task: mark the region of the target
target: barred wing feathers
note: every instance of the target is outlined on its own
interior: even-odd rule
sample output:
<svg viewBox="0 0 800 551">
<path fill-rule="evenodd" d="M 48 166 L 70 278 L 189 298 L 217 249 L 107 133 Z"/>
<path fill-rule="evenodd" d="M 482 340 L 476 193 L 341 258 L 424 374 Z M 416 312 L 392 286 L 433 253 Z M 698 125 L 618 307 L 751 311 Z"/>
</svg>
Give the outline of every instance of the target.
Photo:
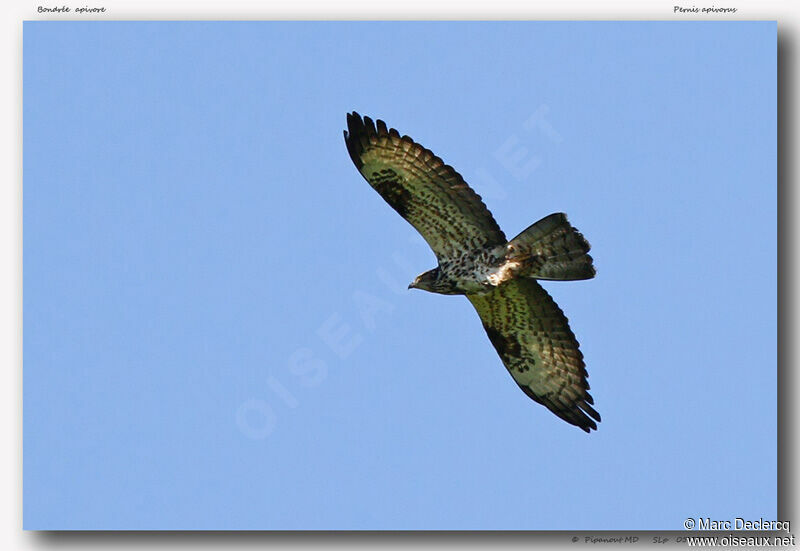
<svg viewBox="0 0 800 551">
<path fill-rule="evenodd" d="M 482 248 L 506 244 L 505 236 L 478 194 L 474 192 L 458 173 L 429 150 L 416 143 L 409 136 L 402 136 L 394 129 L 389 130 L 383 121 L 378 120 L 377 125 L 368 117 L 362 117 L 354 112 L 347 115 L 348 130 L 344 134 L 348 152 L 357 169 L 384 200 L 418 231 L 433 250 L 439 261 L 455 258 Z"/>
<path fill-rule="evenodd" d="M 477 311 L 489 338 L 509 372 L 520 387 L 531 399 L 545 406 L 562 419 L 588 432 L 596 428 L 601 416 L 590 406 L 594 403 L 588 392 L 587 372 L 577 340 L 569 327 L 567 318 L 546 291 L 534 279 L 523 278 L 512 280 L 483 295 L 466 295 Z"/>
</svg>

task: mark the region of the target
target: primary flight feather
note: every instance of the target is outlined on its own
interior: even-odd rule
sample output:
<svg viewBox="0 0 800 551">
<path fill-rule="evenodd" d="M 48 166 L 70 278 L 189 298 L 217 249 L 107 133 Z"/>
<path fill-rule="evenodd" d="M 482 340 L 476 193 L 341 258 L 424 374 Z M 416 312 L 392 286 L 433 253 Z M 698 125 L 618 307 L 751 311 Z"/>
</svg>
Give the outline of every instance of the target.
<svg viewBox="0 0 800 551">
<path fill-rule="evenodd" d="M 490 340 L 514 380 L 528 396 L 568 422 L 590 432 L 602 418 L 594 409 L 582 353 L 562 311 L 536 280 L 576 280 L 593 278 L 595 274 L 589 244 L 561 212 L 549 215 L 508 241 L 482 200 L 453 168 L 407 136 L 403 136 L 380 120 L 375 122 L 354 112 L 347 115 L 347 130 L 343 133 L 350 157 L 361 174 L 395 211 L 415 227 L 435 253 L 439 266 L 420 275 L 408 286 L 442 294 L 464 294 L 475 308 Z"/>
</svg>

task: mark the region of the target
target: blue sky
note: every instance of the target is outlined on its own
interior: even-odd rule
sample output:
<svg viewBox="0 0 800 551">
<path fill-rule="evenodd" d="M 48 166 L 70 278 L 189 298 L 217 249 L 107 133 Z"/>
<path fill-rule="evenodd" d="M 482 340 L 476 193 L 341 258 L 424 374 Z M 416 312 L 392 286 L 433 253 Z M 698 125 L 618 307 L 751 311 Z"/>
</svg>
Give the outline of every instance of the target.
<svg viewBox="0 0 800 551">
<path fill-rule="evenodd" d="M 28 529 L 681 529 L 686 517 L 775 519 L 777 514 L 776 387 L 776 23 L 25 23 L 24 30 L 24 526 Z M 407 283 L 436 264 L 424 241 L 361 179 L 343 147 L 345 113 L 355 109 L 410 135 L 456 168 L 483 198 L 509 237 L 551 212 L 564 211 L 590 241 L 599 276 L 592 281 L 544 283 L 565 312 L 582 346 L 601 425 L 589 436 L 523 396 L 506 372 L 466 299 L 406 290 Z"/>
</svg>

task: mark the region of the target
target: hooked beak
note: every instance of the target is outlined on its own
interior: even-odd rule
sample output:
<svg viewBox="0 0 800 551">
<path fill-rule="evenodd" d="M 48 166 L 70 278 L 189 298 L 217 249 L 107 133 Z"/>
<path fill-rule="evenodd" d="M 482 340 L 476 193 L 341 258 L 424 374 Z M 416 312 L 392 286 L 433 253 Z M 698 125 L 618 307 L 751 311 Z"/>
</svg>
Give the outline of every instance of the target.
<svg viewBox="0 0 800 551">
<path fill-rule="evenodd" d="M 408 285 L 408 289 L 416 288 L 419 280 L 419 278 L 416 279 Z"/>
</svg>

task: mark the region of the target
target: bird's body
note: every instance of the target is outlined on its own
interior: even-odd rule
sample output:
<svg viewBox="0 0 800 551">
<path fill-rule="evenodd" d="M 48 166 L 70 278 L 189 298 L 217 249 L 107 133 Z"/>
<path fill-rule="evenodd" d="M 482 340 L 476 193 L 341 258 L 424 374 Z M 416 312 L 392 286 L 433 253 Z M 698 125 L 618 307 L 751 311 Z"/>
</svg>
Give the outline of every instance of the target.
<svg viewBox="0 0 800 551">
<path fill-rule="evenodd" d="M 462 254 L 458 257 L 441 261 L 438 267 L 421 275 L 408 287 L 418 288 L 432 292 L 443 294 L 467 294 L 474 293 L 481 294 L 489 292 L 496 286 L 510 278 L 515 266 L 520 264 L 507 260 L 505 246 L 493 246 Z"/>
<path fill-rule="evenodd" d="M 509 242 L 484 204 L 458 173 L 431 152 L 378 120 L 377 125 L 369 118 L 353 113 L 347 116 L 348 128 L 345 139 L 350 157 L 363 176 L 391 207 L 416 228 L 436 254 L 439 266 L 418 276 L 409 287 L 447 295 L 466 295 L 477 311 L 489 338 L 507 369 L 521 389 L 533 400 L 544 405 L 561 418 L 589 432 L 601 418 L 593 408 L 583 357 L 565 316 L 544 289 L 537 283 L 537 279 L 564 280 L 590 279 L 595 275 L 588 242 L 569 223 L 564 214 L 556 213 L 541 219 Z"/>
</svg>

